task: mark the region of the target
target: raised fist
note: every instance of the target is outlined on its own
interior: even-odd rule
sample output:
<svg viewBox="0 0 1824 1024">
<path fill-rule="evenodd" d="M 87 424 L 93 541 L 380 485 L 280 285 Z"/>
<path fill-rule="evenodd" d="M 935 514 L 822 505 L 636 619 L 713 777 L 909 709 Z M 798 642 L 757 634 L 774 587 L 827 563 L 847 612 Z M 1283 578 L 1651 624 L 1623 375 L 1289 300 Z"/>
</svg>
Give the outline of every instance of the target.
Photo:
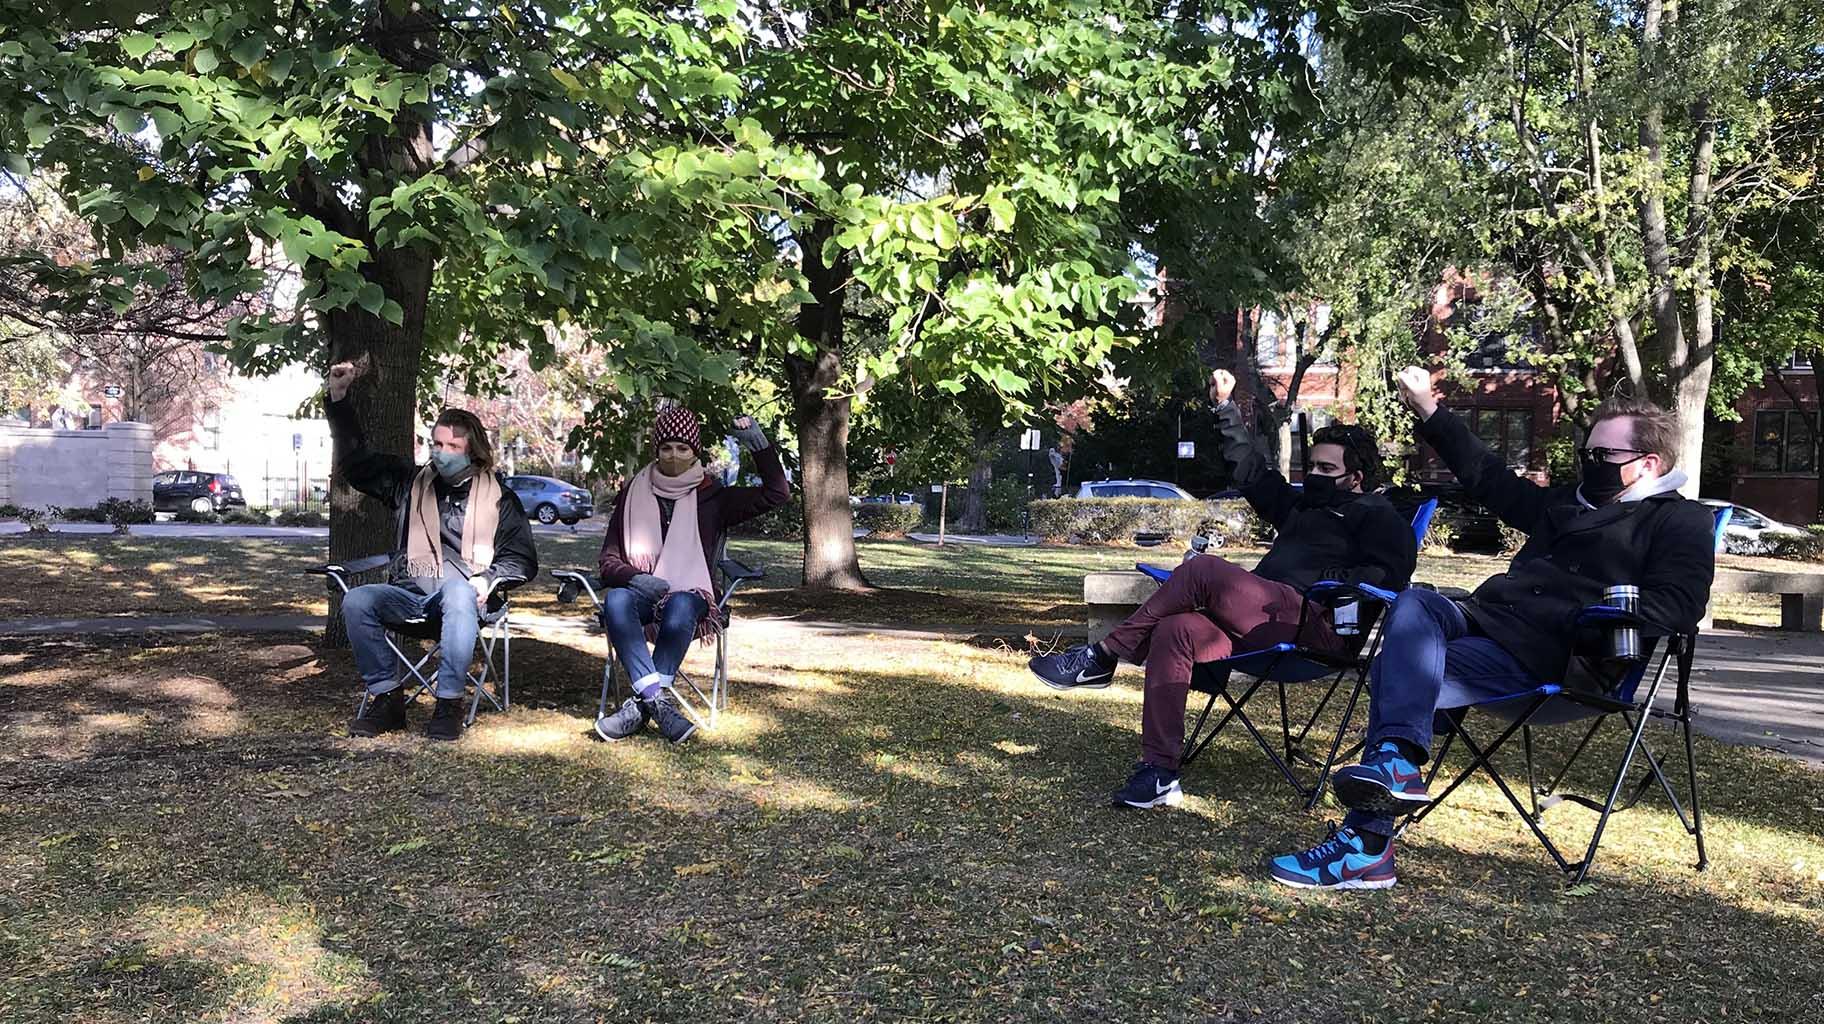
<svg viewBox="0 0 1824 1024">
<path fill-rule="evenodd" d="M 1419 366 L 1409 366 L 1399 372 L 1396 378 L 1401 397 L 1405 404 L 1422 419 L 1428 419 L 1436 410 L 1438 403 L 1433 391 L 1431 372 Z"/>
<path fill-rule="evenodd" d="M 368 371 L 370 364 L 368 356 L 364 354 L 356 360 L 340 362 L 330 366 L 326 380 L 326 385 L 330 401 L 341 401 L 346 395 L 351 385 Z"/>
<path fill-rule="evenodd" d="M 1212 402 L 1218 404 L 1228 400 L 1231 396 L 1236 383 L 1236 378 L 1229 370 L 1217 369 L 1211 373 L 1209 384 L 1209 395 Z"/>
</svg>

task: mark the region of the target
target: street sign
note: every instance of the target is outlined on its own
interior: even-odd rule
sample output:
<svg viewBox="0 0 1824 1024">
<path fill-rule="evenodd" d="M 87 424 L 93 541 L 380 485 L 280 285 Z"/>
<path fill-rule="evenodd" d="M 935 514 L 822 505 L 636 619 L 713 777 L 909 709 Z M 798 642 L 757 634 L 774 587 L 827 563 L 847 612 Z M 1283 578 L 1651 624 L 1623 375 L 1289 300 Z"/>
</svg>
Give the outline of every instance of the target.
<svg viewBox="0 0 1824 1024">
<path fill-rule="evenodd" d="M 1021 450 L 1034 451 L 1040 450 L 1041 434 L 1039 428 L 1032 428 L 1023 432 L 1020 446 Z"/>
<path fill-rule="evenodd" d="M 941 484 L 932 484 L 930 487 L 930 493 L 944 493 L 944 486 Z"/>
<path fill-rule="evenodd" d="M 120 398 L 124 393 L 124 389 L 118 385 L 106 385 L 102 390 L 105 397 L 112 398 Z"/>
<path fill-rule="evenodd" d="M 298 432 L 294 432 L 292 436 L 292 445 L 294 452 L 301 451 L 302 445 L 302 434 Z"/>
<path fill-rule="evenodd" d="M 1195 458 L 1195 441 L 1179 441 L 1176 446 L 1178 459 L 1191 459 Z"/>
</svg>

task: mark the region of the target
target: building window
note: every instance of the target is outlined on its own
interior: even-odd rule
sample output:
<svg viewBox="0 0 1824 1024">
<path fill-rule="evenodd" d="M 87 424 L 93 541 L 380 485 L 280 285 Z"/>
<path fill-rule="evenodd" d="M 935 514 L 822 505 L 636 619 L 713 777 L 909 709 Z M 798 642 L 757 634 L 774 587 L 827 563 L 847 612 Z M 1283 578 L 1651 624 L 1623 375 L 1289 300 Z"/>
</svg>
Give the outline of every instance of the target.
<svg viewBox="0 0 1824 1024">
<path fill-rule="evenodd" d="M 209 405 L 204 408 L 202 423 L 202 438 L 204 448 L 211 451 L 219 450 L 221 445 L 221 413 L 219 407 Z"/>
<path fill-rule="evenodd" d="M 1774 473 L 1809 473 L 1816 471 L 1815 450 L 1811 433 L 1811 414 L 1801 410 L 1768 410 L 1756 412 L 1753 466 L 1757 472 Z"/>
<path fill-rule="evenodd" d="M 1782 369 L 1790 371 L 1809 371 L 1813 370 L 1812 355 L 1808 352 L 1795 352 L 1783 363 Z"/>
<path fill-rule="evenodd" d="M 1465 416 L 1473 432 L 1492 450 L 1503 457 L 1510 468 L 1523 471 L 1530 467 L 1533 426 L 1533 412 L 1529 409 L 1503 409 L 1473 408 L 1466 411 Z"/>
<path fill-rule="evenodd" d="M 1256 329 L 1256 354 L 1257 366 L 1270 367 L 1281 365 L 1281 349 L 1280 326 L 1278 319 L 1274 314 L 1263 311 L 1259 316 Z"/>
</svg>

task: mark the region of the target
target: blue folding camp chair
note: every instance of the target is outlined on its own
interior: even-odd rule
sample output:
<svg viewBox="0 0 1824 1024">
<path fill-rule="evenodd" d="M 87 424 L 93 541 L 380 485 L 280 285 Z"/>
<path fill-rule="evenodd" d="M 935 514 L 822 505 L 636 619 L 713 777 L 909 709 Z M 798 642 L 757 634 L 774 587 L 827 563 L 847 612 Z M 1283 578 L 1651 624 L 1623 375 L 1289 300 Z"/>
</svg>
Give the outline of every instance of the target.
<svg viewBox="0 0 1824 1024">
<path fill-rule="evenodd" d="M 1697 848 L 1697 871 L 1708 865 L 1702 826 L 1699 786 L 1691 728 L 1689 682 L 1698 630 L 1676 631 L 1639 615 L 1606 605 L 1592 605 L 1579 614 L 1577 626 L 1633 626 L 1642 632 L 1642 655 L 1607 693 L 1596 694 L 1547 683 L 1531 690 L 1439 711 L 1444 736 L 1427 778 L 1428 789 L 1439 773 L 1453 742 L 1460 738 L 1473 760 L 1437 797 L 1401 822 L 1396 835 L 1420 821 L 1478 770 L 1484 771 L 1512 805 L 1563 872 L 1580 884 L 1588 875 L 1611 814 L 1633 807 L 1657 781 Z M 1631 734 L 1604 800 L 1558 790 L 1601 726 L 1617 715 Z M 1598 822 L 1581 861 L 1569 861 L 1539 824 L 1544 811 L 1566 800 L 1599 812 Z M 1556 776 L 1542 788 L 1538 783 L 1533 750 L 1532 728 L 1586 721 L 1591 723 Z M 1689 814 L 1645 737 L 1646 726 L 1653 717 L 1671 721 L 1683 734 L 1689 790 Z M 1522 737 L 1529 797 L 1525 805 L 1490 760 L 1516 732 Z M 1480 710 L 1508 723 L 1491 743 L 1481 745 L 1463 725 L 1471 710 Z M 1669 665 L 1677 661 L 1676 691 L 1670 711 L 1654 706 Z M 1638 751 L 1648 765 L 1625 801 L 1621 798 Z M 1717 509 L 1714 522 L 1715 543 L 1719 550 L 1733 509 Z M 1644 695 L 1639 691 L 1660 640 L 1666 644 Z"/>
<path fill-rule="evenodd" d="M 1187 736 L 1179 770 L 1187 768 L 1231 721 L 1240 721 L 1286 781 L 1310 807 L 1316 806 L 1338 757 L 1349 757 L 1362 746 L 1359 740 L 1345 751 L 1341 747 L 1367 682 L 1367 671 L 1380 643 L 1379 615 L 1398 596 L 1391 591 L 1369 585 L 1322 581 L 1307 589 L 1294 641 L 1212 662 L 1200 663 L 1193 668 L 1191 688 L 1210 697 Z M 1328 607 L 1354 599 L 1359 602 L 1360 632 L 1354 648 L 1339 652 L 1318 651 L 1298 644 L 1310 605 L 1314 603 Z M 1342 719 L 1321 761 L 1305 752 L 1306 739 L 1341 686 L 1352 673 L 1354 678 Z M 1244 710 L 1261 686 L 1271 683 L 1278 691 L 1280 743 L 1278 751 Z M 1295 733 L 1288 698 L 1288 686 L 1326 680 L 1330 684 L 1317 706 Z M 1435 498 L 1420 504 L 1411 521 L 1416 540 L 1421 544 L 1438 506 Z M 1308 785 L 1299 779 L 1295 767 L 1300 761 L 1319 769 L 1315 780 Z M 1230 695 L 1230 682 L 1236 672 L 1252 680 L 1238 697 Z M 1161 581 L 1170 576 L 1170 569 L 1141 563 L 1139 570 Z M 1219 698 L 1228 706 L 1224 715 L 1205 733 L 1204 728 Z"/>
</svg>

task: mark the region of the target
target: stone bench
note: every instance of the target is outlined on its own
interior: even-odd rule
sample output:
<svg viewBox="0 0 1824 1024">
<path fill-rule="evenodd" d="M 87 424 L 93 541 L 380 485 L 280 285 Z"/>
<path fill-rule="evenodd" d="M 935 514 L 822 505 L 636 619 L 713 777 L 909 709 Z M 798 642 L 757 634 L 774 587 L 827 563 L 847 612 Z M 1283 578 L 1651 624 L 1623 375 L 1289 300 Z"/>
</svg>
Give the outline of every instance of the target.
<svg viewBox="0 0 1824 1024">
<path fill-rule="evenodd" d="M 1811 632 L 1824 631 L 1824 572 L 1780 572 L 1718 568 L 1712 587 L 1712 594 L 1778 594 L 1781 599 L 1781 629 Z M 1705 625 L 1710 620 L 1706 614 Z"/>
<path fill-rule="evenodd" d="M 1824 632 L 1824 572 L 1774 572 L 1725 568 L 1717 570 L 1712 589 L 1713 594 L 1778 594 L 1781 599 L 1781 630 Z M 1090 642 L 1100 640 L 1157 590 L 1158 583 L 1138 571 L 1089 572 L 1084 578 L 1084 599 L 1088 612 L 1088 634 Z M 1701 626 L 1710 625 L 1708 610 Z"/>
</svg>

